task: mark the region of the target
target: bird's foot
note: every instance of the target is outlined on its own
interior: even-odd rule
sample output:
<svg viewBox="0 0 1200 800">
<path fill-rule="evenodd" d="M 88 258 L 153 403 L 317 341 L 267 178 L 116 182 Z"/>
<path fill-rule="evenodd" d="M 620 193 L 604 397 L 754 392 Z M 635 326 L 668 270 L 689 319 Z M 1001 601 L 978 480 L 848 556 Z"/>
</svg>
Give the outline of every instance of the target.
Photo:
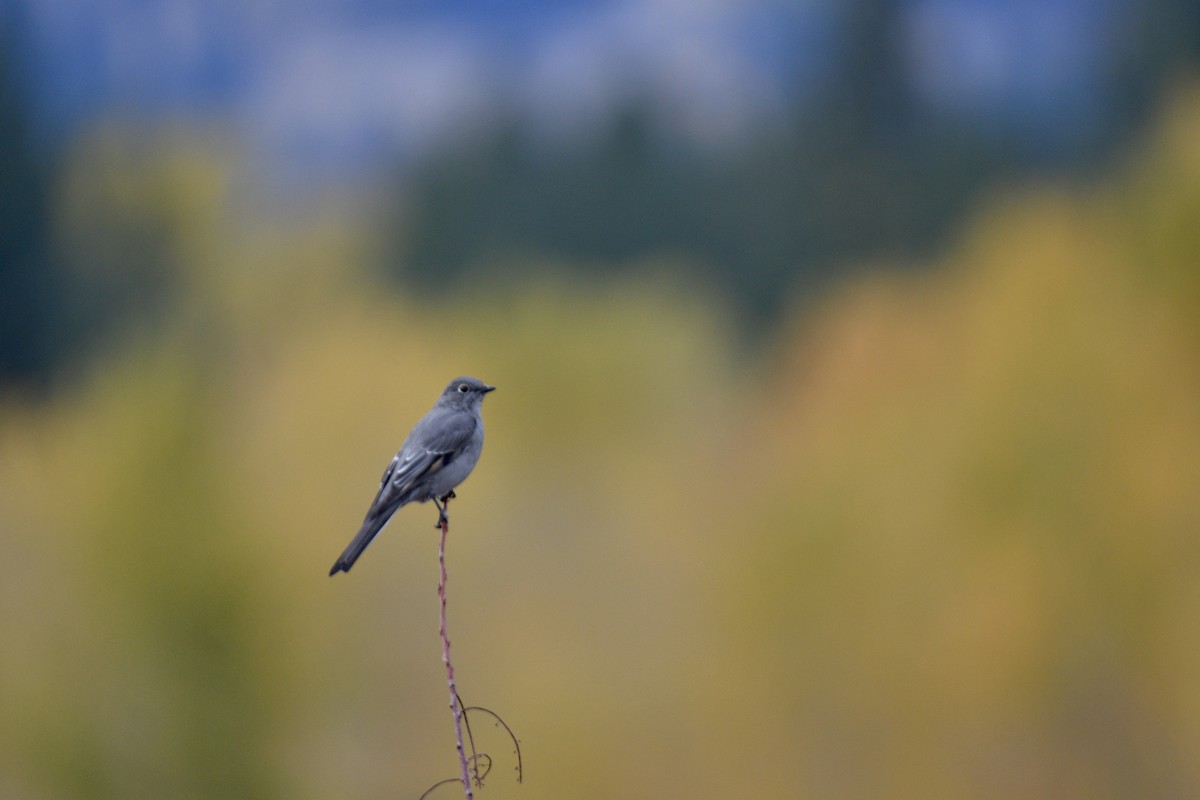
<svg viewBox="0 0 1200 800">
<path fill-rule="evenodd" d="M 449 494 L 441 498 L 442 504 L 438 504 L 438 498 L 432 498 L 439 512 L 439 516 L 434 529 L 442 529 L 444 525 L 448 525 L 448 516 L 444 504 L 446 504 L 450 498 L 455 496 L 452 490 Z"/>
</svg>

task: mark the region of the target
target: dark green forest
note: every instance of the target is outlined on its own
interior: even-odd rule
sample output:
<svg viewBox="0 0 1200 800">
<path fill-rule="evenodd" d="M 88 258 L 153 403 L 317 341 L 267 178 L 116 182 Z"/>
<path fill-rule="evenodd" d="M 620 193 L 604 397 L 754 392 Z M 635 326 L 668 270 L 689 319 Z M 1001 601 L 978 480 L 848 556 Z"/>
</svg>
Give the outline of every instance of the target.
<svg viewBox="0 0 1200 800">
<path fill-rule="evenodd" d="M 937 255 L 987 196 L 1028 179 L 1051 179 L 1084 186 L 1121 162 L 1169 93 L 1200 61 L 1200 10 L 1179 0 L 1135 4 L 1113 45 L 1113 72 L 1105 82 L 1103 111 L 1084 132 L 1032 137 L 982 118 L 925 108 L 901 78 L 899 4 L 893 0 L 859 0 L 843 14 L 843 43 L 824 83 L 788 108 L 784 121 L 715 156 L 671 140 L 655 129 L 651 106 L 634 102 L 581 140 L 549 148 L 519 119 L 484 127 L 415 169 L 396 172 L 395 202 L 373 210 L 373 269 L 398 290 L 432 296 L 467 282 L 506 286 L 550 267 L 593 278 L 636 273 L 649 259 L 680 264 L 688 281 L 729 299 L 740 328 L 752 342 L 773 328 L 794 298 L 821 290 L 867 263 L 913 264 Z M 39 137 L 32 117 L 30 89 L 14 41 L 0 42 L 0 199 L 0 295 L 5 303 L 0 341 L 0 380 L 9 385 L 44 386 L 109 335 L 160 319 L 171 281 L 168 220 L 154 211 L 135 218 L 101 218 L 91 221 L 106 239 L 105 254 L 69 241 L 54 221 L 73 156 L 71 142 L 50 144 Z M 126 148 L 156 150 L 146 131 L 129 132 Z M 115 214 L 119 210 L 101 203 L 98 214 Z"/>
</svg>

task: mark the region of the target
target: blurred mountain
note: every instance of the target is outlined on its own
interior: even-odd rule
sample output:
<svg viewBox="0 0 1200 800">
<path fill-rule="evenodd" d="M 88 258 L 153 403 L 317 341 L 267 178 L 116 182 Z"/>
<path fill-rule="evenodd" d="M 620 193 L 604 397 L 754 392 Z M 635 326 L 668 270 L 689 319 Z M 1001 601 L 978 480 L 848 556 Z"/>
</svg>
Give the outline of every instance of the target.
<svg viewBox="0 0 1200 800">
<path fill-rule="evenodd" d="M 509 0 L 493 3 L 358 0 L 306 3 L 158 2 L 79 0 L 65 4 L 2 0 L 5 25 L 17 33 L 37 90 L 39 118 L 59 137 L 107 113 L 226 115 L 278 169 L 371 172 L 384 158 L 418 159 L 517 114 L 553 134 L 578 136 L 637 99 L 647 99 L 657 121 L 680 140 L 710 144 L 742 137 L 827 85 L 852 90 L 857 74 L 844 53 L 862 59 L 864 35 L 885 44 L 873 54 L 894 60 L 893 79 L 929 108 L 970 117 L 1040 145 L 1070 146 L 1112 115 L 1114 80 L 1148 81 L 1196 49 L 1195 8 L 1181 0 L 1132 3 L 1127 0 L 858 0 L 852 3 L 719 0 L 695 5 L 655 0 Z"/>
<path fill-rule="evenodd" d="M 1172 10 L 1181 23 L 1198 16 L 1194 8 L 1166 3 L 1153 10 L 1109 3 L 898 2 L 894 0 L 860 0 L 840 7 L 819 73 L 794 73 L 788 102 L 771 121 L 744 131 L 737 144 L 715 152 L 672 134 L 659 96 L 631 91 L 625 103 L 570 143 L 548 143 L 535 123 L 514 117 L 508 126 L 447 147 L 401 180 L 394 218 L 383 228 L 393 232 L 393 254 L 385 267 L 417 290 L 440 292 L 469 280 L 502 281 L 512 275 L 481 272 L 498 254 L 512 273 L 548 257 L 588 275 L 633 271 L 646 256 L 667 256 L 685 265 L 686 279 L 731 298 L 750 332 L 766 330 L 799 292 L 810 292 L 845 274 L 850 264 L 908 263 L 929 259 L 995 187 L 1033 176 L 1085 182 L 1123 152 L 1164 81 L 1187 71 L 1200 54 L 1196 37 L 1163 32 L 1167 55 L 1136 37 L 1160 27 Z"/>
<path fill-rule="evenodd" d="M 663 0 L 473 3 L 96 2 L 46 3 L 0 0 L 8 47 L 3 76 L 0 205 L 11 210 L 0 233 L 0 284 L 10 305 L 0 339 L 0 382 L 39 381 L 131 325 L 154 324 L 177 277 L 159 196 L 186 190 L 153 173 L 163 162 L 137 155 L 176 147 L 181 129 L 200 152 L 226 149 L 226 172 L 241 182 L 235 213 L 248 228 L 267 224 L 280 206 L 328 206 L 344 191 L 369 197 L 354 208 L 379 242 L 374 266 L 407 290 L 437 294 L 475 280 L 498 286 L 551 264 L 582 277 L 628 273 L 664 256 L 682 280 L 729 296 L 746 331 L 766 332 L 795 295 L 825 285 L 853 264 L 918 262 L 941 249 L 954 229 L 994 187 L 1027 176 L 1088 180 L 1125 151 L 1167 86 L 1196 69 L 1200 10 L 1181 0 L 1019 0 L 881 0 L 675 4 Z M 108 156 L 142 176 L 135 188 L 103 181 Z M 86 191 L 72 188 L 79 160 L 93 159 Z"/>
</svg>

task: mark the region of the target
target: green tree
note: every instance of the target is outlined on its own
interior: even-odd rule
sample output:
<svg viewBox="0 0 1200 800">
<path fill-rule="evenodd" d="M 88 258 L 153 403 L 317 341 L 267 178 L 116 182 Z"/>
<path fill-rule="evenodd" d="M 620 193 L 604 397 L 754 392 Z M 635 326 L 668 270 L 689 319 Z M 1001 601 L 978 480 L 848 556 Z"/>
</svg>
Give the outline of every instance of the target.
<svg viewBox="0 0 1200 800">
<path fill-rule="evenodd" d="M 49 202 L 51 171 L 46 160 L 50 154 L 35 148 L 29 88 L 15 52 L 6 38 L 0 36 L 0 389 L 15 385 L 32 386 L 44 385 L 70 339 L 64 309 L 67 287 L 60 267 L 51 256 Z"/>
</svg>

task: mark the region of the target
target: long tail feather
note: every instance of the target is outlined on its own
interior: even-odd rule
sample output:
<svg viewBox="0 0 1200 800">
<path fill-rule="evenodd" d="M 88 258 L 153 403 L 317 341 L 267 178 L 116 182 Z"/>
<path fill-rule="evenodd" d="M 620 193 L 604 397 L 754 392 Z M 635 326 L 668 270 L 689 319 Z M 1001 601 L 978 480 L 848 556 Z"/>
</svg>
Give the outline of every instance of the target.
<svg viewBox="0 0 1200 800">
<path fill-rule="evenodd" d="M 348 572 L 350 569 L 390 518 L 393 508 L 388 513 L 372 517 L 365 520 L 361 528 L 331 568 L 329 575 L 333 576 L 340 571 Z"/>
</svg>

